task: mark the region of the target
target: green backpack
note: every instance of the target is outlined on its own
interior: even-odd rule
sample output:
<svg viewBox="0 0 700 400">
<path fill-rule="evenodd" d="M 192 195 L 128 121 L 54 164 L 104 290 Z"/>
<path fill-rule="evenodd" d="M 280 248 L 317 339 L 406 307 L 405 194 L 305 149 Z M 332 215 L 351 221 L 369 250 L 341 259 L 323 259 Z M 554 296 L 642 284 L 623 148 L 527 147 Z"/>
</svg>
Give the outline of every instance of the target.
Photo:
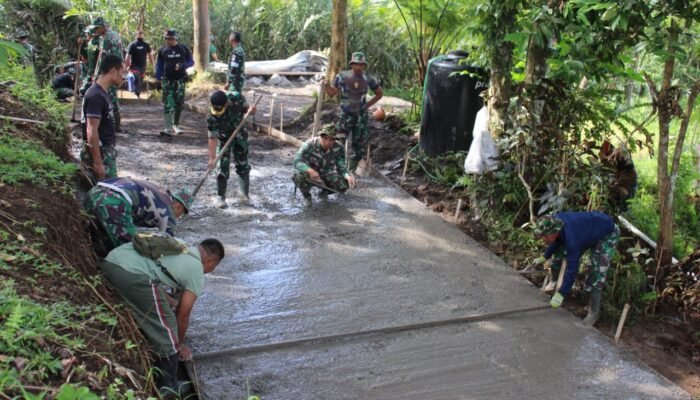
<svg viewBox="0 0 700 400">
<path fill-rule="evenodd" d="M 141 255 L 152 260 L 157 260 L 164 256 L 177 255 L 187 253 L 187 246 L 176 239 L 168 235 L 162 235 L 151 233 L 137 233 L 133 240 L 132 239 L 134 249 Z"/>
</svg>

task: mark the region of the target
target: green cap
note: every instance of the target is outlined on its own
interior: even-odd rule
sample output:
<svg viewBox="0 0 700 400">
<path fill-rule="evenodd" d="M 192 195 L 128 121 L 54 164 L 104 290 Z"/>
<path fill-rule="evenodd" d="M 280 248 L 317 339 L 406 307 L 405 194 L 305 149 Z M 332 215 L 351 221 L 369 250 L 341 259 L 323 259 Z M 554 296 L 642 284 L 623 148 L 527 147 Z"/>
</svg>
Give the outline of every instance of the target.
<svg viewBox="0 0 700 400">
<path fill-rule="evenodd" d="M 107 24 L 104 18 L 102 17 L 97 17 L 92 21 L 92 25 L 95 27 L 105 27 Z"/>
<path fill-rule="evenodd" d="M 537 220 L 534 230 L 535 235 L 540 236 L 544 236 L 556 233 L 560 231 L 563 227 L 564 223 L 561 219 L 554 217 L 550 215 L 545 216 L 541 217 Z"/>
<path fill-rule="evenodd" d="M 319 133 L 319 135 L 324 136 L 322 135 L 328 136 L 332 138 L 336 138 L 337 134 L 337 132 L 336 127 L 332 124 L 327 124 L 325 125 L 324 125 Z"/>
<path fill-rule="evenodd" d="M 350 61 L 349 64 L 362 64 L 367 65 L 365 54 L 362 52 L 354 52 Z"/>
<path fill-rule="evenodd" d="M 182 188 L 172 193 L 172 197 L 176 200 L 180 202 L 185 208 L 187 213 L 189 213 L 192 204 L 194 199 L 189 190 L 185 188 Z"/>
</svg>

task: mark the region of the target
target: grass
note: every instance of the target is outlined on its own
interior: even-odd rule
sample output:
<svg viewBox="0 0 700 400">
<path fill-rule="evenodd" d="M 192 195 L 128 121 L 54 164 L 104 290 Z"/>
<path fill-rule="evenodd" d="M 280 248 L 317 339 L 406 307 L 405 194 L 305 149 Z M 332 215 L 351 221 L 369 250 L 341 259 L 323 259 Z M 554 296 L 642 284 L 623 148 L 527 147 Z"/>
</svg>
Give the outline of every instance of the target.
<svg viewBox="0 0 700 400">
<path fill-rule="evenodd" d="M 29 183 L 44 186 L 61 182 L 67 182 L 77 169 L 75 165 L 62 162 L 50 151 L 45 148 L 38 142 L 21 139 L 5 134 L 0 137 L 0 173 L 0 182 L 7 184 Z"/>
</svg>

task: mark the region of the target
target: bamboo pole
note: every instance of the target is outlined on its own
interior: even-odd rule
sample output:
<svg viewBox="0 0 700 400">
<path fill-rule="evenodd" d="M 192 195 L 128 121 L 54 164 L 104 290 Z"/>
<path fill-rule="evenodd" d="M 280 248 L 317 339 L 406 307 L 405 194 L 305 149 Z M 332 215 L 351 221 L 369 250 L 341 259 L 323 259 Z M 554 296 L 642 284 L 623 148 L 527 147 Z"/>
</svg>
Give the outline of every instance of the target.
<svg viewBox="0 0 700 400">
<path fill-rule="evenodd" d="M 280 131 L 283 132 L 284 118 L 284 102 L 280 102 Z"/>
<path fill-rule="evenodd" d="M 457 219 L 459 218 L 462 206 L 462 198 L 458 199 L 457 205 L 454 216 L 455 220 L 459 220 Z"/>
</svg>

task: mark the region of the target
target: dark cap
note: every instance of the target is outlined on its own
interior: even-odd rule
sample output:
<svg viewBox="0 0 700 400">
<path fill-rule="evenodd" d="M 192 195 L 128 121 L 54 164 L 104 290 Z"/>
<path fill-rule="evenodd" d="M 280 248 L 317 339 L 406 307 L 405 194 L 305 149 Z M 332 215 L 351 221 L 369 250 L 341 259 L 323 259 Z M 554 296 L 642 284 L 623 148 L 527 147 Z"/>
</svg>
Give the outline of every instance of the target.
<svg viewBox="0 0 700 400">
<path fill-rule="evenodd" d="M 99 28 L 100 27 L 105 27 L 107 24 L 104 18 L 102 17 L 97 17 L 92 21 L 92 25 Z"/>
<path fill-rule="evenodd" d="M 178 35 L 176 30 L 174 29 L 169 29 L 165 31 L 163 35 L 165 38 L 169 38 L 178 39 Z"/>
<path fill-rule="evenodd" d="M 242 40 L 242 36 L 241 32 L 235 31 L 231 31 L 229 38 L 229 40 L 232 40 L 237 42 L 241 42 Z"/>
<path fill-rule="evenodd" d="M 224 105 L 225 105 L 228 100 L 226 93 L 223 91 L 219 90 L 217 91 L 216 91 L 211 95 L 210 100 L 212 106 L 220 107 Z"/>
</svg>

